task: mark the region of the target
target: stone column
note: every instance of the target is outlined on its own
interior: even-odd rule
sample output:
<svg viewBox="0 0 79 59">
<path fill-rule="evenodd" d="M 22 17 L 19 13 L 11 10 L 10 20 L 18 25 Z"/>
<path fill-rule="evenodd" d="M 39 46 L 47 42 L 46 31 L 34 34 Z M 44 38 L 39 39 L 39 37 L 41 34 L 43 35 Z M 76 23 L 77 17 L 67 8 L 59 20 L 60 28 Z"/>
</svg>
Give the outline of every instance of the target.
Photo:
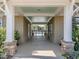
<svg viewBox="0 0 79 59">
<path fill-rule="evenodd" d="M 62 48 L 65 52 L 69 52 L 69 51 L 73 50 L 74 45 L 72 39 L 72 18 L 73 8 L 73 4 L 71 2 L 70 4 L 65 6 L 64 9 L 64 37 L 61 43 L 62 43 Z"/>
<path fill-rule="evenodd" d="M 13 56 L 16 50 L 16 41 L 14 39 L 14 7 L 12 5 L 5 3 L 5 9 L 6 13 L 5 11 L 6 19 L 6 35 L 5 46 L 4 44 L 7 55 L 9 55 Z"/>
</svg>

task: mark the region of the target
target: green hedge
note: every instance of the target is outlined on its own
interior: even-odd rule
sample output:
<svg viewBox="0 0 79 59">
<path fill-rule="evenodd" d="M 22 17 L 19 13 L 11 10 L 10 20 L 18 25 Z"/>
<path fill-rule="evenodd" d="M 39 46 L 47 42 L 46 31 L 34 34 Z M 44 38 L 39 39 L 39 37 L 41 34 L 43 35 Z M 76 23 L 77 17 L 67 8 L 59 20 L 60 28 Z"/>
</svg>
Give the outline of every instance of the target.
<svg viewBox="0 0 79 59">
<path fill-rule="evenodd" d="M 79 26 L 76 25 L 79 25 L 76 20 L 77 19 L 73 18 L 73 27 L 72 38 L 74 42 L 74 49 L 75 51 L 79 51 Z"/>
<path fill-rule="evenodd" d="M 6 36 L 6 33 L 5 28 L 0 28 L 0 53 L 4 52 L 4 51 L 3 47 Z"/>
</svg>

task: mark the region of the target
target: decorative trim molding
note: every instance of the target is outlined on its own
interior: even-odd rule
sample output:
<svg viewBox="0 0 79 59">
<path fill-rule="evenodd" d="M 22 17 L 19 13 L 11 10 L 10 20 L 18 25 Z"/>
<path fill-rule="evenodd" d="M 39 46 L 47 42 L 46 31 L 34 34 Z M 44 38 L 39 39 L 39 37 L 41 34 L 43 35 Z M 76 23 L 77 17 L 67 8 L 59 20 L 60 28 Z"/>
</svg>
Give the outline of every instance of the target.
<svg viewBox="0 0 79 59">
<path fill-rule="evenodd" d="M 77 11 L 77 14 L 79 10 L 79 6 L 76 4 L 73 5 L 77 8 L 73 11 L 73 16 Z"/>
</svg>

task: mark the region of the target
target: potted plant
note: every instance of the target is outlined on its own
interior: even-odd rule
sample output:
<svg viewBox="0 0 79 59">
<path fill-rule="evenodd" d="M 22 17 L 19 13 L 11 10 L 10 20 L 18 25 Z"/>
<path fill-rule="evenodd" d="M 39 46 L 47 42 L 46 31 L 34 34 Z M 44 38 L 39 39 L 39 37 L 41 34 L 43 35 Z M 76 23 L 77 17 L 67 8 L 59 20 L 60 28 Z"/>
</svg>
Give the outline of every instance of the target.
<svg viewBox="0 0 79 59">
<path fill-rule="evenodd" d="M 21 34 L 17 31 L 15 31 L 14 36 L 15 40 L 17 40 L 17 47 L 19 45 L 20 35 Z"/>
</svg>

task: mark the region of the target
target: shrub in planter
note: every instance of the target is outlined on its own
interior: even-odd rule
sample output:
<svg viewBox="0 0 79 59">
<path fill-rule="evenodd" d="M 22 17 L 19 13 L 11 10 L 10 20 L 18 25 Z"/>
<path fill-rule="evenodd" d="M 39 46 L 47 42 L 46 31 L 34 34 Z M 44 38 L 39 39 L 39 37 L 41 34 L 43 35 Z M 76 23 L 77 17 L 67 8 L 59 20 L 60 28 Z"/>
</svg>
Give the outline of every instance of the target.
<svg viewBox="0 0 79 59">
<path fill-rule="evenodd" d="M 17 31 L 15 31 L 14 36 L 15 40 L 17 40 L 17 45 L 19 45 L 20 33 Z"/>
<path fill-rule="evenodd" d="M 64 54 L 62 55 L 66 58 L 64 59 L 79 59 L 79 51 L 75 51 L 71 52 L 67 52 Z"/>
<path fill-rule="evenodd" d="M 0 58 L 5 54 L 4 49 L 4 43 L 6 36 L 6 32 L 4 28 L 0 28 Z"/>
<path fill-rule="evenodd" d="M 74 49 L 75 51 L 79 51 L 79 26 L 77 26 L 78 24 L 76 20 L 74 18 L 73 20 L 74 24 L 73 22 L 73 27 L 72 38 L 74 42 Z"/>
<path fill-rule="evenodd" d="M 74 45 L 74 49 L 75 51 L 79 51 L 79 28 L 77 27 L 75 27 L 75 29 L 73 33 L 73 37 Z"/>
<path fill-rule="evenodd" d="M 6 32 L 4 28 L 0 28 L 0 47 L 2 47 L 4 43 L 6 36 Z"/>
<path fill-rule="evenodd" d="M 4 59 L 6 57 L 4 47 L 4 42 L 6 38 L 6 32 L 5 28 L 0 28 L 0 59 Z M 20 37 L 20 35 L 18 31 L 15 31 L 14 36 L 15 40 L 19 41 Z M 17 43 L 18 45 L 18 42 Z"/>
</svg>

